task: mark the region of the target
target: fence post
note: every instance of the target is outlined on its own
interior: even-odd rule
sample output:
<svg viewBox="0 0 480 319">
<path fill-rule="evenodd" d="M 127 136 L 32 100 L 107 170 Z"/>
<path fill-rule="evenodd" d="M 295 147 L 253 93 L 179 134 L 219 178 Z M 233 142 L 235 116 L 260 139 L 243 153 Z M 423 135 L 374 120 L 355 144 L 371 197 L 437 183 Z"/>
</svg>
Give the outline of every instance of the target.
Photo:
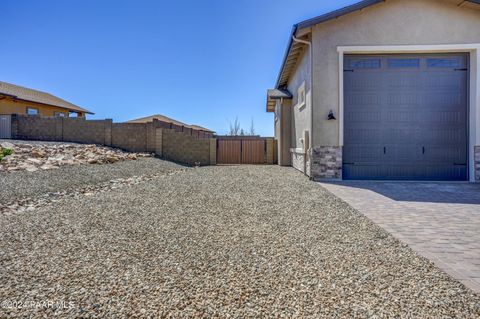
<svg viewBox="0 0 480 319">
<path fill-rule="evenodd" d="M 11 138 L 13 139 L 17 139 L 19 138 L 18 135 L 18 115 L 16 114 L 12 114 L 11 117 Z"/>
<path fill-rule="evenodd" d="M 163 157 L 163 130 L 160 128 L 156 128 L 155 131 L 155 152 L 157 156 L 162 157 Z"/>
<path fill-rule="evenodd" d="M 209 139 L 210 143 L 210 165 L 216 165 L 216 161 L 217 143 L 216 138 L 211 138 Z"/>
<path fill-rule="evenodd" d="M 55 117 L 55 136 L 54 140 L 60 141 L 64 141 L 63 134 L 63 117 Z"/>
<path fill-rule="evenodd" d="M 112 146 L 112 130 L 113 120 L 111 119 L 105 119 L 104 122 L 104 144 L 107 146 Z"/>
<path fill-rule="evenodd" d="M 266 139 L 266 160 L 267 164 L 273 164 L 274 162 L 274 140 L 269 138 L 270 139 Z"/>
</svg>

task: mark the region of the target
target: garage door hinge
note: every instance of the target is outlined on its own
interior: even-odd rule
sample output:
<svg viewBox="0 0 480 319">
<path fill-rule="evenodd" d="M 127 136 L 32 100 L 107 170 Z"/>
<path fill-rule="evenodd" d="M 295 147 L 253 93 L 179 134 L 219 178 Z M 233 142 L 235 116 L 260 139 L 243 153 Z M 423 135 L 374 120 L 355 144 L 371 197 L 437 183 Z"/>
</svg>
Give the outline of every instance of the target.
<svg viewBox="0 0 480 319">
<path fill-rule="evenodd" d="M 462 68 L 458 69 L 454 69 L 454 71 L 468 71 L 468 69 L 466 68 Z"/>
<path fill-rule="evenodd" d="M 354 72 L 354 70 L 352 69 L 345 69 L 344 72 Z"/>
<path fill-rule="evenodd" d="M 355 163 L 350 163 L 344 162 L 343 165 L 355 165 Z"/>
</svg>

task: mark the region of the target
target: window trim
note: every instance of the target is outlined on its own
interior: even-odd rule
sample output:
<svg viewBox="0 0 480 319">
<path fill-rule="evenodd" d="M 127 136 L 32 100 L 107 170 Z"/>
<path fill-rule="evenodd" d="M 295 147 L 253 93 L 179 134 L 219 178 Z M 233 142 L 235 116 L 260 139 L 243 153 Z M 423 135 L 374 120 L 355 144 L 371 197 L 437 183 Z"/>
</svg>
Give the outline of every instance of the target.
<svg viewBox="0 0 480 319">
<path fill-rule="evenodd" d="M 303 110 L 306 106 L 306 92 L 305 88 L 306 84 L 305 81 L 298 87 L 297 92 L 297 108 L 298 106 L 299 110 Z M 300 97 L 303 97 L 302 101 L 300 103 Z"/>
</svg>

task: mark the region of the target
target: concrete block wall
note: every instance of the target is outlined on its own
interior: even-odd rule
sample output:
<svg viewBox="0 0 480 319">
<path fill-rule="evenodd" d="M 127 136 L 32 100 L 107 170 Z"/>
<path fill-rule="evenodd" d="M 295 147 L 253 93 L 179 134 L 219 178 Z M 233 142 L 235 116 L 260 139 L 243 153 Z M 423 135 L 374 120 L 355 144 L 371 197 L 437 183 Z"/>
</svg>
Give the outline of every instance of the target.
<svg viewBox="0 0 480 319">
<path fill-rule="evenodd" d="M 111 132 L 112 120 L 91 120 L 87 121 L 83 118 L 40 117 L 38 116 L 12 115 L 12 137 L 19 139 L 58 141 L 86 143 L 109 145 L 111 144 Z"/>
<path fill-rule="evenodd" d="M 112 146 L 114 147 L 123 149 L 132 152 L 144 152 L 148 151 L 147 142 L 147 124 L 143 123 L 114 123 L 112 126 Z"/>
<path fill-rule="evenodd" d="M 12 117 L 12 138 L 17 139 L 42 140 L 49 141 L 62 141 L 63 138 L 59 129 L 59 123 L 61 123 L 62 118 L 48 117 L 28 116 L 20 115 L 13 114 Z"/>
<path fill-rule="evenodd" d="M 210 165 L 215 157 L 216 161 L 216 142 L 212 142 L 211 139 L 199 139 L 181 132 L 177 132 L 174 130 L 162 130 L 162 157 L 166 159 L 186 164 L 193 165 L 196 163 L 200 163 L 200 165 Z"/>
<path fill-rule="evenodd" d="M 63 122 L 63 127 L 62 131 L 63 141 L 98 144 L 107 145 L 111 144 L 111 134 L 110 132 L 110 136 L 107 136 L 109 130 L 111 132 L 112 120 L 91 120 L 87 121 L 84 119 L 71 118 L 68 119 L 64 118 L 62 122 Z"/>
<path fill-rule="evenodd" d="M 176 129 L 164 129 L 161 122 L 141 123 L 112 123 L 112 120 L 89 120 L 73 118 L 45 117 L 14 115 L 12 119 L 12 138 L 19 139 L 59 141 L 97 144 L 110 146 L 134 152 L 150 152 L 167 159 L 186 164 L 194 165 L 196 163 L 203 165 L 216 165 L 216 138 L 203 138 L 193 135 L 192 131 L 185 132 L 179 125 Z"/>
</svg>

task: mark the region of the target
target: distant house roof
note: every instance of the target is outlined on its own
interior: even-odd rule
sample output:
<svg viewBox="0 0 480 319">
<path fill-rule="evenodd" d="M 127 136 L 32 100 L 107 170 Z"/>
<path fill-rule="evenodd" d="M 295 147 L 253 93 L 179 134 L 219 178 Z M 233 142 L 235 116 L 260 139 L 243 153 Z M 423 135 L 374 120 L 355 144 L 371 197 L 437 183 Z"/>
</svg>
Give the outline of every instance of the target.
<svg viewBox="0 0 480 319">
<path fill-rule="evenodd" d="M 211 130 L 201 126 L 197 125 L 190 125 L 191 128 L 197 130 L 205 131 L 206 132 L 215 133 L 215 132 Z"/>
<path fill-rule="evenodd" d="M 340 17 L 366 8 L 378 4 L 383 3 L 387 0 L 363 0 L 351 5 L 301 22 L 294 25 L 291 32 L 287 49 L 285 53 L 280 72 L 277 79 L 276 88 L 282 88 L 286 87 L 288 80 L 296 65 L 297 61 L 303 50 L 304 44 L 293 41 L 293 36 L 298 37 L 301 32 L 315 25 L 323 23 Z M 466 6 L 470 5 L 478 8 L 480 4 L 480 0 L 465 0 L 458 5 Z"/>
<path fill-rule="evenodd" d="M 24 87 L 0 81 L 0 95 L 6 95 L 16 99 L 54 106 L 66 109 L 73 112 L 80 112 L 84 113 L 95 114 L 83 108 L 73 104 L 55 96 L 48 93 Z"/>
<path fill-rule="evenodd" d="M 214 131 L 208 129 L 197 125 L 190 125 L 179 121 L 160 114 L 155 114 L 157 115 L 153 115 L 136 119 L 128 121 L 127 123 L 145 123 L 152 122 L 154 119 L 168 123 L 171 123 L 179 126 L 183 126 L 187 128 L 191 128 L 197 130 L 214 133 Z"/>
<path fill-rule="evenodd" d="M 173 119 L 163 115 L 157 114 L 155 115 L 153 115 L 136 119 L 128 121 L 127 123 L 144 123 L 151 122 L 155 119 L 157 119 L 157 120 L 169 123 L 172 123 L 176 125 L 183 126 L 187 127 L 188 125 L 187 124 Z"/>
</svg>

